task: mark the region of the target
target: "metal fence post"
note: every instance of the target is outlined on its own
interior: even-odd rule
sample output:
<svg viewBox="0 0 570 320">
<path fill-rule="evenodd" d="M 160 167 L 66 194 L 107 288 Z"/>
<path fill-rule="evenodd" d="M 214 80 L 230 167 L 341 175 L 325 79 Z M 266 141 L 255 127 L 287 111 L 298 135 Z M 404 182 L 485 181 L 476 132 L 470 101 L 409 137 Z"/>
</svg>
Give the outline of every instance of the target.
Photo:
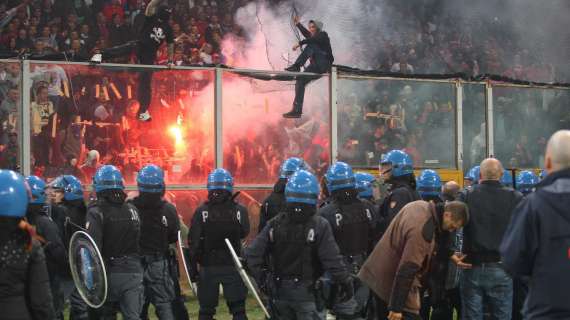
<svg viewBox="0 0 570 320">
<path fill-rule="evenodd" d="M 486 127 L 487 155 L 488 157 L 495 156 L 494 145 L 494 118 L 493 93 L 493 89 L 491 83 L 487 81 L 486 86 Z"/>
<path fill-rule="evenodd" d="M 330 140 L 331 163 L 336 161 L 338 158 L 338 107 L 337 102 L 338 94 L 337 87 L 338 77 L 337 68 L 333 66 L 331 69 L 329 80 L 329 92 L 330 114 Z"/>
<path fill-rule="evenodd" d="M 222 119 L 223 121 L 222 101 L 223 97 L 222 92 L 222 84 L 223 70 L 220 68 L 215 68 L 215 80 L 214 107 L 215 147 L 215 166 L 219 168 L 223 167 L 223 126 Z"/>
<path fill-rule="evenodd" d="M 456 162 L 458 170 L 463 171 L 463 83 L 459 80 L 455 81 L 456 91 L 456 149 Z"/>
<path fill-rule="evenodd" d="M 20 159 L 21 173 L 26 176 L 31 175 L 31 106 L 31 95 L 30 90 L 32 86 L 30 75 L 30 60 L 22 60 L 21 65 L 21 76 L 20 84 L 21 100 L 21 110 L 19 120 L 19 126 Z"/>
</svg>

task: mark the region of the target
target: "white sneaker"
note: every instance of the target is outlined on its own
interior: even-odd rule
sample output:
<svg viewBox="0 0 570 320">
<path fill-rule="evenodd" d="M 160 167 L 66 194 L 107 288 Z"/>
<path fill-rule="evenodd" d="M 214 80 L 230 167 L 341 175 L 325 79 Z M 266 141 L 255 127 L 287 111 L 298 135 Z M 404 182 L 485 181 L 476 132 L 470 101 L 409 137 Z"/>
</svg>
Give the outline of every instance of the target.
<svg viewBox="0 0 570 320">
<path fill-rule="evenodd" d="M 139 115 L 138 119 L 141 121 L 151 121 L 151 116 L 148 110 L 143 113 L 139 114 Z"/>
</svg>

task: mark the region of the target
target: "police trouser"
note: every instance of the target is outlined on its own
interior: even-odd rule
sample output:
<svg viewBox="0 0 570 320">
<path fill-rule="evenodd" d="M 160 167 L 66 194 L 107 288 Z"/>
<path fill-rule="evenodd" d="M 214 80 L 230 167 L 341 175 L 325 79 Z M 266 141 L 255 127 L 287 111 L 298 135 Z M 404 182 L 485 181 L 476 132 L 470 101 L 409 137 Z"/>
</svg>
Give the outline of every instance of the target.
<svg viewBox="0 0 570 320">
<path fill-rule="evenodd" d="M 88 310 L 89 309 L 87 305 L 80 296 L 79 292 L 75 286 L 73 280 L 68 277 L 61 277 L 61 286 L 63 297 L 64 302 L 69 299 L 70 307 L 70 320 L 81 320 L 88 319 L 89 315 Z"/>
<path fill-rule="evenodd" d="M 317 46 L 312 44 L 309 44 L 304 48 L 302 53 L 300 54 L 295 63 L 296 65 L 301 66 L 310 58 L 311 62 L 304 71 L 308 73 L 318 73 L 320 74 L 328 72 L 331 66 L 327 54 Z M 293 111 L 300 113 L 302 113 L 302 109 L 304 101 L 305 89 L 310 82 L 319 78 L 318 76 L 298 76 L 295 86 L 295 97 L 293 107 Z"/>
<path fill-rule="evenodd" d="M 222 285 L 224 297 L 227 303 L 229 311 L 233 316 L 233 320 L 242 320 L 247 319 L 245 307 L 245 302 L 247 295 L 247 289 L 235 267 L 231 266 L 205 266 L 200 269 L 198 287 L 198 298 L 200 307 L 199 316 L 199 320 L 208 320 L 212 319 L 216 312 L 216 308 L 218 304 L 219 292 L 220 285 Z"/>
<path fill-rule="evenodd" d="M 314 284 L 300 281 L 288 280 L 280 280 L 276 286 L 276 292 L 273 298 L 272 311 L 272 318 L 280 320 L 318 320 L 323 319 L 323 313 L 318 311 L 315 299 Z"/>
<path fill-rule="evenodd" d="M 174 315 L 172 305 L 173 300 L 175 299 L 174 283 L 170 274 L 169 261 L 164 255 L 145 255 L 142 259 L 143 267 L 144 271 L 143 276 L 143 281 L 145 297 L 145 304 L 153 304 L 156 310 L 156 314 L 160 320 L 174 320 Z"/>
<path fill-rule="evenodd" d="M 152 69 L 145 69 L 140 72 L 139 76 L 139 80 L 137 96 L 140 106 L 138 113 L 141 114 L 147 111 L 150 105 L 152 94 L 152 76 L 153 74 Z M 140 64 L 154 65 L 156 57 L 156 52 L 151 52 L 147 50 L 142 49 L 140 43 L 137 49 L 137 57 Z"/>
<path fill-rule="evenodd" d="M 131 320 L 140 319 L 140 317 L 144 301 L 144 296 L 143 275 L 139 257 L 125 257 L 113 260 L 111 263 L 107 262 L 110 267 L 107 275 L 108 279 L 108 292 L 107 301 L 103 307 L 103 319 L 115 319 L 113 305 L 117 304 L 119 309 L 122 314 L 124 320 Z M 124 272 L 128 270 L 140 270 L 140 272 Z"/>
</svg>

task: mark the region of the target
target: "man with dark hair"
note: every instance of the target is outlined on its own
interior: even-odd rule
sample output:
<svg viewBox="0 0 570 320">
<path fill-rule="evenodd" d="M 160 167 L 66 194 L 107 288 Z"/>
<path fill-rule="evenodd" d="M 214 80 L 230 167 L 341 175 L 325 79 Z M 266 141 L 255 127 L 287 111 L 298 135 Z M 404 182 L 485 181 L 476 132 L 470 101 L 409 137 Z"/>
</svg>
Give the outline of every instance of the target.
<svg viewBox="0 0 570 320">
<path fill-rule="evenodd" d="M 323 26 L 322 22 L 315 20 L 311 20 L 308 26 L 308 30 L 301 24 L 298 17 L 294 17 L 294 22 L 305 38 L 293 46 L 294 51 L 304 45 L 306 45 L 297 59 L 294 64 L 284 70 L 294 72 L 299 72 L 302 66 L 310 59 L 310 64 L 304 70 L 304 72 L 323 74 L 329 71 L 334 60 L 334 58 L 328 34 L 322 30 Z M 292 111 L 284 114 L 284 118 L 301 118 L 305 91 L 306 85 L 311 81 L 318 78 L 305 76 L 298 78 L 295 87 L 295 98 Z"/>
<path fill-rule="evenodd" d="M 489 158 L 483 161 L 480 166 L 480 183 L 475 185 L 460 196 L 461 201 L 466 203 L 472 214 L 472 219 L 464 229 L 463 256 L 455 254 L 452 259 L 459 267 L 464 269 L 460 285 L 462 304 L 462 312 L 465 319 L 483 319 L 484 305 L 494 319 L 511 319 L 512 310 L 513 284 L 511 277 L 504 268 L 499 251 L 499 247 L 512 215 L 513 210 L 522 199 L 522 194 L 501 184 L 501 179 L 504 171 L 500 160 Z"/>
<path fill-rule="evenodd" d="M 397 214 L 384 235 L 362 267 L 358 277 L 377 294 L 377 319 L 399 320 L 404 319 L 420 319 L 420 278 L 428 272 L 432 257 L 437 249 L 442 243 L 444 233 L 458 230 L 469 222 L 469 211 L 465 204 L 456 201 L 436 204 L 420 200 L 409 203 Z"/>
</svg>

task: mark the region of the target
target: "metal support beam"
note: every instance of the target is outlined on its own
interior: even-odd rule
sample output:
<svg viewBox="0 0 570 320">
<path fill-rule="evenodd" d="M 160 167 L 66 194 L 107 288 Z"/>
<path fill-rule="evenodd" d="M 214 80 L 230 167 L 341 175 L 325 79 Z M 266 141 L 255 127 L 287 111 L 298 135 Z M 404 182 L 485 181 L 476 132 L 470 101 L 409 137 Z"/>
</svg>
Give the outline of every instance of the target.
<svg viewBox="0 0 570 320">
<path fill-rule="evenodd" d="M 463 172 L 463 111 L 463 86 L 462 82 L 458 80 L 455 84 L 456 86 L 456 147 L 456 154 L 457 156 L 456 161 L 457 167 L 459 171 Z"/>
<path fill-rule="evenodd" d="M 21 74 L 20 87 L 21 97 L 20 116 L 18 120 L 20 151 L 20 159 L 21 173 L 26 176 L 31 175 L 31 98 L 31 94 L 32 82 L 30 74 L 30 61 L 26 60 L 21 60 Z"/>
<path fill-rule="evenodd" d="M 494 144 L 494 132 L 493 128 L 494 124 L 493 92 L 493 87 L 488 81 L 486 84 L 486 132 L 487 152 L 487 156 L 490 157 L 495 155 Z"/>
<path fill-rule="evenodd" d="M 223 116 L 223 111 L 222 102 L 223 98 L 222 91 L 222 85 L 223 69 L 219 68 L 215 68 L 214 105 L 214 123 L 215 131 L 215 165 L 218 169 L 223 167 L 223 122 L 222 124 Z"/>
<path fill-rule="evenodd" d="M 338 94 L 337 87 L 338 77 L 337 68 L 333 66 L 330 73 L 329 82 L 329 92 L 330 114 L 330 142 L 331 162 L 335 162 L 338 157 L 338 107 L 337 102 Z"/>
</svg>

